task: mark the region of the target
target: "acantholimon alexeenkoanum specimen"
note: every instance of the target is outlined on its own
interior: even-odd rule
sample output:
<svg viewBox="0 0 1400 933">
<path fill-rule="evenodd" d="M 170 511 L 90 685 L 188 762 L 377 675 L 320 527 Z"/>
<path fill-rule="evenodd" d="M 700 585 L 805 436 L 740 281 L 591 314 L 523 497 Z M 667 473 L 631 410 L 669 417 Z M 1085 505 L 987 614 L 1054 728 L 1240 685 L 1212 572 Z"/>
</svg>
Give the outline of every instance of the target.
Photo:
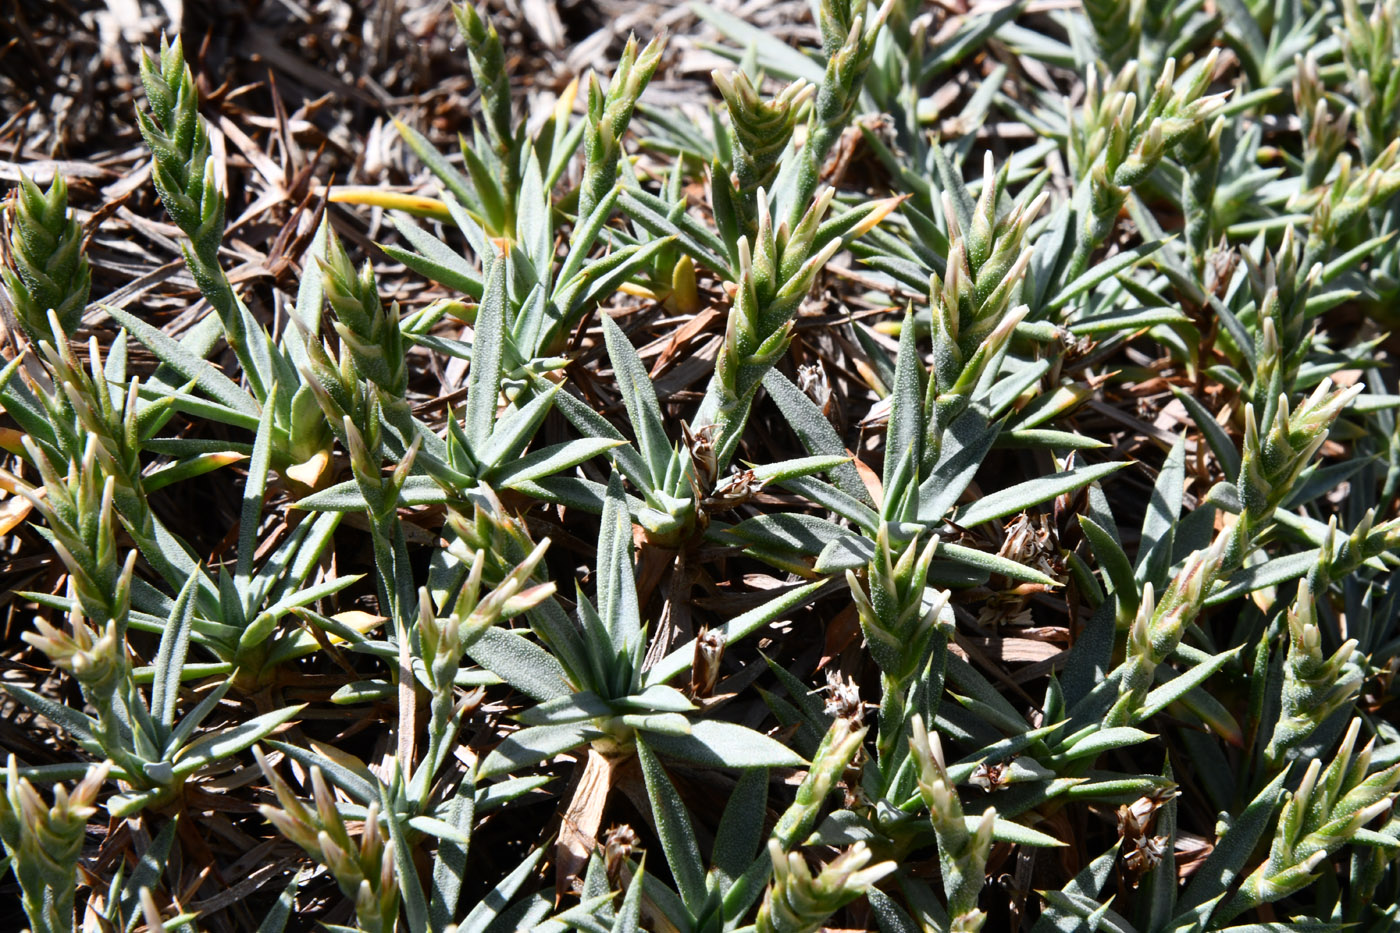
<svg viewBox="0 0 1400 933">
<path fill-rule="evenodd" d="M 686 84 L 690 37 L 619 43 L 611 73 L 544 81 L 521 74 L 510 13 L 457 4 L 459 80 L 473 91 L 457 140 L 409 105 L 392 113 L 418 188 L 330 187 L 326 215 L 297 227 L 297 294 L 237 269 L 259 237 L 228 143 L 249 94 L 205 94 L 178 38 L 142 60 L 137 122 L 164 228 L 200 296 L 183 329 L 107 288 L 116 273 L 88 182 L 33 165 L 5 206 L 3 285 L 17 351 L 0 373 L 6 566 L 34 573 L 10 594 L 15 644 L 3 684 L 17 738 L 0 805 L 0 840 L 33 929 L 286 929 L 294 914 L 335 930 L 1097 930 L 1156 933 L 1391 929 L 1400 899 L 1396 697 L 1400 652 L 1400 401 L 1384 328 L 1398 278 L 1400 33 L 1395 2 L 980 4 L 956 13 L 907 1 L 820 0 L 808 49 L 700 2 L 709 77 Z M 356 233 L 360 208 L 389 210 L 376 253 Z"/>
</svg>

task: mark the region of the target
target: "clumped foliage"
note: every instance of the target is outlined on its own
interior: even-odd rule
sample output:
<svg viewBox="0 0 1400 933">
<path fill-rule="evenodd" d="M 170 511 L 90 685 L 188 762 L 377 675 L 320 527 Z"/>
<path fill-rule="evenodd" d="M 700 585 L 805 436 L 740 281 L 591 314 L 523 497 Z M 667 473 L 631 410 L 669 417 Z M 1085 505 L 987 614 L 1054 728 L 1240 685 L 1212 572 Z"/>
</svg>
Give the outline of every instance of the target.
<svg viewBox="0 0 1400 933">
<path fill-rule="evenodd" d="M 5 533 L 29 519 L 59 585 L 24 593 L 24 647 L 1 681 L 13 730 L 31 736 L 0 777 L 0 841 L 32 929 L 503 931 L 1110 930 L 1120 932 L 1391 930 L 1400 919 L 1400 705 L 1400 395 L 1386 337 L 1400 290 L 1400 4 L 1393 0 L 1107 0 L 973 5 L 821 0 L 811 5 L 820 48 L 796 49 L 714 7 L 693 13 L 727 38 L 711 99 L 692 116 L 645 102 L 668 57 L 666 37 L 628 41 L 610 77 L 589 74 L 528 120 L 508 74 L 508 51 L 487 10 L 454 8 L 480 109 L 452 156 L 404 120 L 395 128 L 436 182 L 427 192 L 335 187 L 305 229 L 297 295 L 270 315 L 231 274 L 229 206 L 200 92 L 179 38 L 142 57 L 140 124 L 156 188 L 205 309 L 178 337 L 119 301 L 98 299 L 65 180 L 19 182 L 7 204 L 3 278 L 15 353 L 0 375 Z M 201 490 L 222 479 L 237 491 L 237 521 L 197 547 L 159 503 L 178 485 Z M 334 224 L 335 210 L 389 211 L 373 260 L 357 265 Z M 385 275 L 426 281 L 432 301 L 387 301 Z"/>
</svg>

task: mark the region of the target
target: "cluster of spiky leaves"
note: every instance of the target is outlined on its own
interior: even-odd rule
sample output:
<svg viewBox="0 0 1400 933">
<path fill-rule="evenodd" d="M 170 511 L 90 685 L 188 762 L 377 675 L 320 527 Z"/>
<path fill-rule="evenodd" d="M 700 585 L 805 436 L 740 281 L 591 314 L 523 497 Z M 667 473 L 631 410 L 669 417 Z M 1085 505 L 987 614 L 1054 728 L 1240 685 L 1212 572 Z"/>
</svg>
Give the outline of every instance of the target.
<svg viewBox="0 0 1400 933">
<path fill-rule="evenodd" d="M 913 0 L 823 0 L 813 6 L 822 48 L 800 53 L 708 5 L 694 11 L 737 43 L 704 126 L 638 103 L 665 58 L 665 39 L 628 43 L 612 77 L 571 84 L 542 123 L 520 120 L 500 35 L 479 9 L 455 8 L 483 120 L 451 161 L 405 123 L 398 130 L 441 185 L 432 197 L 342 189 L 333 200 L 392 209 L 400 238 L 382 251 L 450 296 L 404 315 L 324 222 L 304 257 L 296 304 L 272 331 L 243 302 L 222 264 L 226 209 L 195 84 L 178 40 L 141 61 L 152 178 L 211 314 L 177 340 L 132 313 L 96 304 L 122 329 L 109 348 L 73 349 L 91 283 L 65 185 L 21 182 L 7 210 L 6 298 L 28 345 L 0 374 L 12 469 L 0 473 L 6 531 L 32 513 L 67 581 L 59 592 L 19 594 L 37 609 L 28 660 L 72 679 L 68 700 L 7 678 L 8 697 L 68 736 L 70 762 L 7 767 L 0 836 L 33 929 L 205 929 L 164 870 L 204 846 L 197 815 L 249 786 L 266 844 L 300 866 L 256 928 L 282 930 L 294 909 L 316 909 L 329 930 L 815 931 L 837 923 L 883 930 L 1382 931 L 1400 922 L 1400 733 L 1394 723 L 1400 651 L 1400 399 L 1380 335 L 1400 294 L 1400 6 L 1393 0 L 1096 1 L 1046 14 L 1000 3 L 937 22 Z M 703 393 L 668 399 L 618 297 L 697 324 L 722 319 Z M 208 564 L 152 508 L 164 489 L 236 464 L 242 467 L 239 524 Z M 80 867 L 86 823 L 101 811 L 144 845 L 136 866 Z M 410 400 L 413 361 L 431 354 L 461 363 L 466 381 L 442 389 L 440 422 Z M 392 726 L 369 762 L 314 724 L 386 707 Z M 699 582 L 718 593 L 763 564 L 775 585 L 700 628 Z M 875 404 L 850 431 L 821 354 L 836 345 Z M 946 139 L 929 127 L 953 68 L 972 79 Z M 802 336 L 818 284 L 842 296 L 824 337 Z M 503 865 L 481 836 L 505 823 L 523 857 Z M 132 338 L 159 360 L 145 379 L 128 372 Z M 1038 141 L 1014 151 L 994 119 L 1030 127 Z M 804 455 L 763 457 L 776 424 Z M 319 698 L 296 685 L 330 671 L 339 689 Z M 876 179 L 860 192 L 844 176 L 862 158 Z M 993 61 L 1010 49 L 1027 62 L 1021 78 Z M 222 341 L 239 367 L 232 375 L 209 359 Z M 666 159 L 633 160 L 632 136 Z M 359 575 L 349 538 L 369 541 Z"/>
</svg>

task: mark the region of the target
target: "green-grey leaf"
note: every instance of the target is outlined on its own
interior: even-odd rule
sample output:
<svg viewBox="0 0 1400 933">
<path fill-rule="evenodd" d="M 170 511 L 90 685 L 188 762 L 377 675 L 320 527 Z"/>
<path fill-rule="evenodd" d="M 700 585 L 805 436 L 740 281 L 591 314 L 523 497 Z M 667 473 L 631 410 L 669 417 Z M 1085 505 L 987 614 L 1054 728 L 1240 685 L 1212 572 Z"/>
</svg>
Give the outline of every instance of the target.
<svg viewBox="0 0 1400 933">
<path fill-rule="evenodd" d="M 1100 479 L 1129 465 L 1125 462 L 1113 462 L 1074 468 L 1050 476 L 1027 481 L 983 497 L 958 511 L 955 522 L 964 527 L 973 527 L 984 522 L 1014 514 Z"/>
</svg>

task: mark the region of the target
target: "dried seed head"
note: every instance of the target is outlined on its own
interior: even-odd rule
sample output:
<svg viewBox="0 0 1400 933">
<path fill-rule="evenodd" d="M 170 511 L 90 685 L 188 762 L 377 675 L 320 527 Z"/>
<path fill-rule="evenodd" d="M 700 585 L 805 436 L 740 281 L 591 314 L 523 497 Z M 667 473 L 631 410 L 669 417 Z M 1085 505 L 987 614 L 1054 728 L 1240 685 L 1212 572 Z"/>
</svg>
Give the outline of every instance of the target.
<svg viewBox="0 0 1400 933">
<path fill-rule="evenodd" d="M 840 672 L 829 668 L 826 673 L 828 697 L 824 705 L 824 712 L 828 715 L 847 720 L 856 725 L 863 723 L 865 709 L 859 693 L 859 688 L 854 678 L 844 679 Z"/>
<path fill-rule="evenodd" d="M 691 697 L 699 699 L 711 696 L 720 675 L 720 664 L 726 644 L 723 632 L 706 628 L 701 631 L 696 639 L 691 671 Z"/>
<path fill-rule="evenodd" d="M 702 494 L 707 495 L 714 488 L 718 472 L 718 464 L 714 444 L 719 425 L 712 423 L 703 425 L 693 431 L 687 422 L 681 421 L 682 437 L 690 457 L 694 472 Z"/>
<path fill-rule="evenodd" d="M 1120 837 L 1129 841 L 1137 840 L 1149 834 L 1154 826 L 1158 811 L 1163 805 L 1180 793 L 1174 786 L 1155 788 L 1151 793 L 1140 797 L 1132 803 L 1121 805 L 1117 812 L 1117 821 Z"/>
<path fill-rule="evenodd" d="M 1124 863 L 1133 876 L 1132 882 L 1134 887 L 1138 886 L 1141 876 L 1154 869 L 1165 854 L 1170 841 L 1164 836 L 1140 836 L 1131 840 L 1128 849 L 1123 856 Z"/>
<path fill-rule="evenodd" d="M 967 782 L 989 793 L 1004 786 L 1008 766 L 1004 763 L 991 763 L 981 762 L 969 777 Z"/>
<path fill-rule="evenodd" d="M 731 510 L 750 501 L 766 484 L 750 469 L 744 469 L 726 478 L 721 482 L 715 485 L 711 493 L 701 499 L 701 505 L 708 512 L 715 512 Z"/>
<path fill-rule="evenodd" d="M 633 829 L 627 824 L 619 824 L 609 829 L 605 837 L 604 848 L 604 864 L 609 883 L 614 887 L 620 887 L 622 883 L 622 871 L 627 861 L 639 844 L 639 838 Z"/>
<path fill-rule="evenodd" d="M 1031 514 L 1023 512 L 1015 516 L 1005 528 L 1005 536 L 998 555 L 1036 569 L 1054 578 L 1063 578 L 1064 570 L 1061 562 L 1058 536 L 1049 516 L 1044 513 Z"/>
<path fill-rule="evenodd" d="M 830 382 L 823 366 L 819 363 L 803 364 L 798 367 L 797 387 L 812 400 L 822 412 L 824 417 L 831 418 L 834 410 L 834 399 Z"/>
</svg>

